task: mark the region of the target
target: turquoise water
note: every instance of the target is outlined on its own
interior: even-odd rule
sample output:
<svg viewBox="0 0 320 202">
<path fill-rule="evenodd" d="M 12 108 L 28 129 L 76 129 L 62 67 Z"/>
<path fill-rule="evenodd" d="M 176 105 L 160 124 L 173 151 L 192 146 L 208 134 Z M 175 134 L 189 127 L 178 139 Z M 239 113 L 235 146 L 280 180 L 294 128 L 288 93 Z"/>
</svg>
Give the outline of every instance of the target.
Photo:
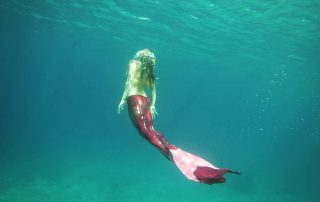
<svg viewBox="0 0 320 202">
<path fill-rule="evenodd" d="M 115 1 L 73 1 L 51 0 L 33 1 L 12 0 L 0 2 L 0 172 L 0 201 L 6 202 L 117 201 L 167 201 L 193 201 L 244 202 L 248 201 L 281 202 L 320 201 L 320 159 L 320 65 L 320 2 L 315 0 L 299 1 L 295 0 L 267 1 L 258 0 L 216 1 L 197 0 L 187 1 L 135 1 L 131 0 Z M 155 127 L 164 134 L 171 143 L 206 158 L 219 167 L 225 167 L 240 171 L 242 175 L 227 175 L 227 183 L 210 186 L 186 180 L 180 172 L 136 132 L 125 109 L 120 115 L 115 112 L 121 97 L 128 63 L 136 51 L 143 48 L 151 48 L 157 56 L 157 110 L 159 114 L 155 121 Z"/>
</svg>

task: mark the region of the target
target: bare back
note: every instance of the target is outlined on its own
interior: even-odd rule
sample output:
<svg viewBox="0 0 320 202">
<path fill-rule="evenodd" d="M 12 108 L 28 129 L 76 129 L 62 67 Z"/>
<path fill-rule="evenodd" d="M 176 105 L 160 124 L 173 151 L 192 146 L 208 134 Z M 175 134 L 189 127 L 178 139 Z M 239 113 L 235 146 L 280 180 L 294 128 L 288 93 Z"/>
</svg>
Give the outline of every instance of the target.
<svg viewBox="0 0 320 202">
<path fill-rule="evenodd" d="M 127 79 L 125 83 L 125 88 L 120 102 L 118 106 L 118 114 L 122 110 L 129 96 L 137 95 L 141 95 L 145 97 L 148 97 L 145 91 L 145 89 L 149 87 L 151 92 L 150 91 L 151 97 L 151 101 L 149 106 L 153 117 L 157 114 L 155 107 L 156 99 L 156 90 L 154 81 L 155 79 L 154 73 L 155 63 L 155 58 L 154 54 L 147 49 L 143 49 L 145 50 L 138 51 L 135 56 L 133 60 L 130 60 L 128 70 Z"/>
<path fill-rule="evenodd" d="M 141 62 L 136 60 L 131 60 L 129 63 L 128 77 L 126 83 L 127 81 L 129 85 L 128 92 L 128 96 L 135 95 L 140 95 L 147 96 L 144 90 L 145 88 L 149 87 L 148 83 L 145 79 L 144 80 L 140 74 L 141 72 Z"/>
</svg>

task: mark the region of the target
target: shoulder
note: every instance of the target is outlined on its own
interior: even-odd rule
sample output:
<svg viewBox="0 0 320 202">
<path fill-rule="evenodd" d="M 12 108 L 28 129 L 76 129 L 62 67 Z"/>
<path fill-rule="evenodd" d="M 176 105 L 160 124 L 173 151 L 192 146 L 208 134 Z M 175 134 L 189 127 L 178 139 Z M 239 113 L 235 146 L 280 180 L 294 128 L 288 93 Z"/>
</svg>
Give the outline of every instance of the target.
<svg viewBox="0 0 320 202">
<path fill-rule="evenodd" d="M 130 78 L 132 78 L 136 77 L 139 73 L 141 63 L 139 61 L 135 60 L 130 60 L 129 62 L 128 71 L 127 73 Z"/>
<path fill-rule="evenodd" d="M 136 60 L 130 60 L 129 63 L 129 73 L 131 73 L 131 74 L 136 72 L 139 71 L 141 64 L 141 62 Z"/>
<path fill-rule="evenodd" d="M 137 60 L 130 60 L 129 63 L 129 68 L 139 68 L 139 67 L 141 64 L 141 62 Z"/>
</svg>

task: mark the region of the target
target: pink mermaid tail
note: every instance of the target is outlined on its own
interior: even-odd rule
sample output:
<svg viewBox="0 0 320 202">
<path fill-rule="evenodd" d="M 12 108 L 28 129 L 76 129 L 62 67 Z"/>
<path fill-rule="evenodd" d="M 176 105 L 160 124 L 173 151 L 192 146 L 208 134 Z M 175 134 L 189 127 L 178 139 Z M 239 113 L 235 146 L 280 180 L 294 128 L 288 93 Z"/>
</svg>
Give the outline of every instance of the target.
<svg viewBox="0 0 320 202">
<path fill-rule="evenodd" d="M 240 174 L 239 172 L 228 170 L 230 169 L 221 169 L 216 167 L 207 161 L 195 155 L 182 150 L 182 149 L 172 146 L 170 146 L 169 149 L 171 153 L 172 157 L 173 160 L 176 165 L 184 175 L 188 179 L 193 181 L 200 182 L 208 184 L 221 183 L 225 182 L 225 178 L 222 176 L 226 173 L 229 173 Z"/>
<path fill-rule="evenodd" d="M 129 97 L 128 98 L 128 106 L 129 114 L 131 118 L 132 122 L 142 137 L 143 137 L 149 142 L 161 151 L 161 152 L 168 160 L 173 161 L 183 174 L 190 180 L 191 180 L 208 184 L 221 183 L 225 181 L 224 174 L 229 173 L 240 174 L 240 173 L 226 169 L 221 169 L 214 166 L 207 161 L 197 156 L 182 150 L 168 143 L 165 137 L 158 131 L 153 128 L 153 122 L 151 114 L 149 107 L 150 102 L 147 97 L 139 95 L 134 95 Z"/>
</svg>

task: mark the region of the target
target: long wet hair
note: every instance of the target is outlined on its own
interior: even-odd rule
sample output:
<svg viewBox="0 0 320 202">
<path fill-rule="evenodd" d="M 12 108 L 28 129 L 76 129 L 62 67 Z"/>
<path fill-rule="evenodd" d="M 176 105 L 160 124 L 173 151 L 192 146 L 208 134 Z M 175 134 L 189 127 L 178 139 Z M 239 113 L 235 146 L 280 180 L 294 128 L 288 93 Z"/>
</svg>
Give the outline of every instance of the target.
<svg viewBox="0 0 320 202">
<path fill-rule="evenodd" d="M 150 86 L 154 85 L 155 80 L 155 76 L 154 72 L 155 68 L 155 63 L 148 57 L 141 56 L 139 60 L 141 62 L 140 79 L 147 81 Z"/>
</svg>

